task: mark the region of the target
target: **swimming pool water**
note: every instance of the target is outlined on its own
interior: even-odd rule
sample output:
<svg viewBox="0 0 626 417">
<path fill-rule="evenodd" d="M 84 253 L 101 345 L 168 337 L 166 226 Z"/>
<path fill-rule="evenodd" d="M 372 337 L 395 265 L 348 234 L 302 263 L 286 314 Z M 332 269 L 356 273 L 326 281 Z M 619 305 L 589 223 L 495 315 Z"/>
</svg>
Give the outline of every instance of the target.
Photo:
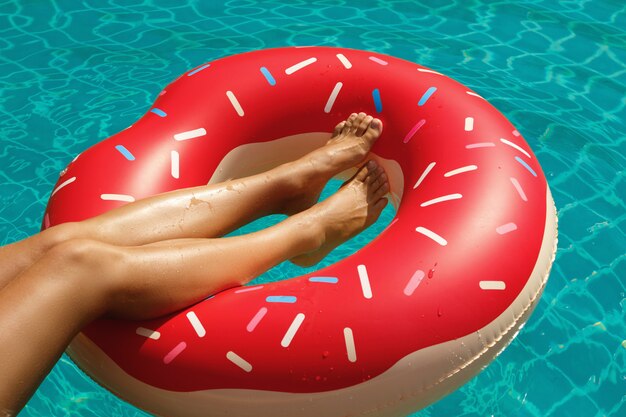
<svg viewBox="0 0 626 417">
<path fill-rule="evenodd" d="M 528 324 L 509 348 L 478 376 L 449 397 L 413 415 L 417 417 L 470 416 L 626 416 L 626 181 L 624 172 L 626 149 L 626 6 L 619 0 L 568 1 L 538 0 L 523 2 L 491 1 L 289 1 L 200 1 L 187 4 L 175 1 L 44 1 L 8 0 L 0 3 L 0 243 L 9 243 L 38 231 L 45 204 L 60 171 L 80 151 L 130 125 L 145 112 L 161 88 L 181 73 L 204 62 L 227 55 L 262 48 L 290 45 L 330 45 L 372 50 L 421 63 L 457 79 L 488 99 L 518 127 L 541 161 L 558 207 L 560 232 L 556 262 L 544 294 Z M 63 357 L 20 416 L 143 416 L 147 415 L 100 388 Z M 302 272 L 287 265 L 275 269 L 261 279 L 279 279 Z M 333 254 L 332 263 L 356 247 L 350 244 Z M 376 235 L 377 229 L 356 239 L 359 245 Z M 387 211 L 382 225 L 393 213 Z"/>
</svg>

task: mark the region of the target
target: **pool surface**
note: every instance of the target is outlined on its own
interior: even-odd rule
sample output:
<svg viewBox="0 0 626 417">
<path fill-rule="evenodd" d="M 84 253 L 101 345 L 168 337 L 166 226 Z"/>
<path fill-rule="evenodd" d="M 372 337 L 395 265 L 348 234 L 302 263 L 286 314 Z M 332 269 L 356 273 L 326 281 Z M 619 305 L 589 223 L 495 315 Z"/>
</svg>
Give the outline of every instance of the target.
<svg viewBox="0 0 626 417">
<path fill-rule="evenodd" d="M 450 396 L 417 413 L 412 417 L 555 416 L 580 417 L 626 416 L 626 122 L 626 6 L 619 0 L 506 2 L 502 1 L 360 1 L 358 7 L 347 1 L 200 1 L 185 5 L 177 1 L 59 1 L 11 0 L 0 3 L 0 243 L 10 243 L 39 231 L 45 204 L 59 173 L 80 151 L 129 126 L 147 110 L 161 88 L 185 71 L 219 57 L 262 48 L 292 45 L 327 45 L 370 50 L 417 62 L 453 77 L 484 96 L 517 126 L 541 161 L 558 209 L 560 230 L 557 256 L 550 280 L 532 318 L 514 341 L 488 368 Z M 19 417 L 58 416 L 148 416 L 96 385 L 64 355 Z M 376 226 L 335 252 L 327 263 L 336 261 L 377 235 L 394 214 L 389 208 Z M 283 264 L 259 279 L 274 280 L 300 274 L 300 269 Z"/>
</svg>

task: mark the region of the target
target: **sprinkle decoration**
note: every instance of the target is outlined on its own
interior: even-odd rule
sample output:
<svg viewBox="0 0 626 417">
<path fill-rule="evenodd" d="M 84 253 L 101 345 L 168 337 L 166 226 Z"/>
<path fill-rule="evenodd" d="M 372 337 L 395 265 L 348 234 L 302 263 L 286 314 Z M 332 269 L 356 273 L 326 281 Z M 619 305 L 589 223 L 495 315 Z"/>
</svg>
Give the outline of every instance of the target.
<svg viewBox="0 0 626 417">
<path fill-rule="evenodd" d="M 394 221 L 362 249 L 323 269 L 279 281 L 232 288 L 213 294 L 199 293 L 193 304 L 168 316 L 136 321 L 95 320 L 73 341 L 68 352 L 86 373 L 133 403 L 144 407 L 148 397 L 152 414 L 172 415 L 171 404 L 186 404 L 175 409 L 178 416 L 190 417 L 198 410 L 208 410 L 217 415 L 247 415 L 252 408 L 259 415 L 297 415 L 315 417 L 336 409 L 338 415 L 399 415 L 431 401 L 443 380 L 450 391 L 459 384 L 447 376 L 483 369 L 520 328 L 536 304 L 545 285 L 556 238 L 553 204 L 540 164 L 519 132 L 482 97 L 441 73 L 382 53 L 330 47 L 290 47 L 250 52 L 196 66 L 166 87 L 137 123 L 83 152 L 73 162 L 58 161 L 68 168 L 53 188 L 42 221 L 44 227 L 90 218 L 145 197 L 182 188 L 215 185 L 215 178 L 241 178 L 251 169 L 266 170 L 293 155 L 284 153 L 319 147 L 343 118 L 362 111 L 383 120 L 383 132 L 369 153 L 387 171 L 393 200 L 399 202 Z M 275 248 L 288 242 L 290 236 L 281 236 L 238 256 L 236 262 L 220 258 L 202 259 L 226 267 L 233 280 L 240 280 L 240 266 L 253 258 L 275 263 Z M 171 282 L 183 288 L 190 277 L 212 279 L 211 272 L 193 269 L 193 254 L 186 254 Z M 258 201 L 259 214 L 276 197 L 269 182 Z M 166 219 L 153 219 L 150 225 L 184 239 Z M 352 400 L 335 401 L 349 391 Z M 206 211 L 206 223 L 213 222 L 211 210 Z M 476 334 L 490 335 L 488 344 Z"/>
</svg>

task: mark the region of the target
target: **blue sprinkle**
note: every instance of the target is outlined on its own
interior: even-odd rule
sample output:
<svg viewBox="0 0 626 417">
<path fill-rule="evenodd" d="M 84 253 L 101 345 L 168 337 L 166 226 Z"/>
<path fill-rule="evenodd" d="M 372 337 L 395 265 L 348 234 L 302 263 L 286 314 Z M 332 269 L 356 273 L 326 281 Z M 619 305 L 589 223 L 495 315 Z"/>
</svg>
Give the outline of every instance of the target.
<svg viewBox="0 0 626 417">
<path fill-rule="evenodd" d="M 153 113 L 157 114 L 158 116 L 163 117 L 167 116 L 167 113 L 162 110 L 158 108 L 152 108 L 150 111 Z"/>
<path fill-rule="evenodd" d="M 336 277 L 312 277 L 308 279 L 311 282 L 330 283 L 334 284 L 338 282 L 338 278 Z"/>
<path fill-rule="evenodd" d="M 374 89 L 372 92 L 372 96 L 374 100 L 376 109 L 376 110 L 379 114 L 382 110 L 382 103 L 379 90 L 378 89 Z"/>
<path fill-rule="evenodd" d="M 276 85 L 276 82 L 274 78 L 267 68 L 265 67 L 261 67 L 260 70 L 262 74 L 263 74 L 270 85 L 272 86 Z"/>
<path fill-rule="evenodd" d="M 519 157 L 517 156 L 514 158 L 521 164 L 535 177 L 537 177 L 537 175 L 535 171 L 524 161 Z"/>
<path fill-rule="evenodd" d="M 435 87 L 429 87 L 420 99 L 418 103 L 419 106 L 423 106 L 427 101 L 437 90 L 437 88 Z"/>
<path fill-rule="evenodd" d="M 118 145 L 115 147 L 127 160 L 131 161 L 135 160 L 135 158 L 133 154 L 127 149 L 122 145 Z"/>
<path fill-rule="evenodd" d="M 197 72 L 201 71 L 210 66 L 210 64 L 206 64 L 188 73 L 187 76 L 191 76 L 197 73 Z"/>
<path fill-rule="evenodd" d="M 266 298 L 266 302 L 279 303 L 294 303 L 297 301 L 297 297 L 293 296 L 269 296 Z"/>
</svg>

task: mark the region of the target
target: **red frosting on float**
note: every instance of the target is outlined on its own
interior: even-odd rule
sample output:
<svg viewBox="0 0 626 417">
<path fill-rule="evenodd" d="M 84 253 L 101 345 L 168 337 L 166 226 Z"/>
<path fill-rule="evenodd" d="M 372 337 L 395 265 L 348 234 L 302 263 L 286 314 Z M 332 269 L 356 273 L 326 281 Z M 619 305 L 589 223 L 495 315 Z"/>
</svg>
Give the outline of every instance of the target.
<svg viewBox="0 0 626 417">
<path fill-rule="evenodd" d="M 88 218 L 125 203 L 101 199 L 102 194 L 130 195 L 137 199 L 170 190 L 206 184 L 220 161 L 231 150 L 245 143 L 262 142 L 300 133 L 327 131 L 352 112 L 363 111 L 382 119 L 386 129 L 372 152 L 401 164 L 405 179 L 402 201 L 393 224 L 357 254 L 316 273 L 270 284 L 246 292 L 230 289 L 174 315 L 146 322 L 98 320 L 83 332 L 130 375 L 149 384 L 176 392 L 221 388 L 243 388 L 292 392 L 319 392 L 353 385 L 383 373 L 406 354 L 475 332 L 500 315 L 520 293 L 535 265 L 543 236 L 546 202 L 546 181 L 532 151 L 511 125 L 496 109 L 462 85 L 442 75 L 406 61 L 369 52 L 322 47 L 265 50 L 219 59 L 179 77 L 153 104 L 167 116 L 148 111 L 136 124 L 82 153 L 61 177 L 46 212 L 51 225 Z M 207 135 L 177 142 L 173 135 L 205 127 Z M 180 156 L 180 176 L 174 179 L 170 169 L 170 152 L 176 150 Z M 444 246 L 415 229 L 425 227 L 447 241 Z M 363 286 L 358 265 L 364 265 L 371 288 L 371 298 Z M 201 337 L 186 315 L 193 311 L 206 333 Z M 458 194 L 463 197 L 421 207 L 428 200 Z M 343 83 L 329 113 L 324 111 L 338 82 Z M 157 341 L 136 332 L 139 327 L 160 332 Z M 297 297 L 294 303 L 267 302 L 269 296 Z M 351 330 L 356 356 L 348 355 L 347 329 Z M 505 289 L 482 289 L 484 281 L 504 283 Z M 288 75 L 286 69 L 312 58 L 316 60 Z M 291 326 L 297 328 L 287 347 L 280 345 Z M 310 282 L 309 277 L 337 277 L 337 282 Z M 130 161 L 115 147 L 122 144 L 136 159 Z M 463 167 L 471 167 L 457 175 L 443 175 Z M 230 91 L 241 107 L 240 112 L 226 93 Z M 415 189 L 415 185 L 430 165 L 431 169 Z M 276 85 L 260 70 L 263 66 Z M 431 86 L 437 89 L 425 100 Z"/>
</svg>

